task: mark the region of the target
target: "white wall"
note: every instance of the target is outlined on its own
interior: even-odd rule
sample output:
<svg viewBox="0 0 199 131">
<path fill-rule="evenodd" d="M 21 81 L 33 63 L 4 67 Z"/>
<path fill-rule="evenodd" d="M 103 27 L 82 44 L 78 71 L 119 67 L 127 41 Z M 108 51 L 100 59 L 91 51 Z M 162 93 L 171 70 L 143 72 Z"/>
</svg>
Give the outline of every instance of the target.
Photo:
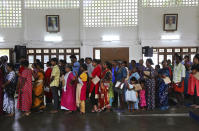
<svg viewBox="0 0 199 131">
<path fill-rule="evenodd" d="M 142 45 L 145 46 L 149 45 L 152 46 L 160 47 L 171 46 L 199 46 L 199 40 L 198 42 L 199 36 L 199 8 L 197 7 L 182 7 L 180 8 L 141 8 L 140 10 L 141 14 L 140 19 L 140 37 L 142 41 Z M 168 14 L 171 13 L 178 14 L 178 30 L 174 32 L 167 32 L 163 31 L 163 14 Z M 166 34 L 170 34 L 168 35 L 176 34 L 181 36 L 181 40 L 169 40 L 171 41 L 165 40 L 161 40 L 161 35 L 165 35 Z"/>
<path fill-rule="evenodd" d="M 48 47 L 50 46 L 55 47 L 67 47 L 71 46 L 71 47 L 80 45 L 79 34 L 80 27 L 79 29 L 79 11 L 78 9 L 68 10 L 70 9 L 66 10 L 25 10 L 25 21 L 24 19 L 25 27 L 24 40 L 28 43 L 28 47 L 38 47 L 36 46 L 43 47 Z M 60 19 L 60 32 L 58 33 L 50 33 L 46 32 L 46 15 L 59 15 Z M 44 37 L 47 35 L 57 35 L 62 36 L 63 40 L 61 43 L 50 43 L 44 42 Z"/>
<path fill-rule="evenodd" d="M 129 47 L 129 60 L 133 59 L 138 60 L 142 57 L 141 47 L 144 46 L 165 47 L 166 46 L 199 46 L 199 7 L 192 7 L 170 8 L 139 8 L 139 27 L 107 28 L 83 28 L 82 21 L 82 7 L 79 9 L 55 10 L 24 10 L 23 28 L 19 29 L 0 29 L 0 36 L 3 36 L 5 38 L 5 42 L 0 44 L 1 48 L 13 48 L 15 44 L 21 44 L 25 43 L 27 47 L 40 48 L 50 47 L 54 48 L 69 47 L 81 47 L 81 57 L 86 57 L 88 56 L 93 57 L 93 48 L 98 47 Z M 44 42 L 44 37 L 50 33 L 46 32 L 46 23 L 45 16 L 48 15 L 60 15 L 60 23 L 61 31 L 57 34 L 63 37 L 63 42 L 59 43 L 54 43 Z M 167 33 L 163 31 L 163 13 L 178 13 L 179 17 L 178 31 L 171 33 Z M 181 34 L 181 40 L 175 41 L 164 41 L 160 39 L 162 34 Z M 120 41 L 114 42 L 102 42 L 102 35 L 120 35 Z M 138 45 L 140 41 L 143 45 Z"/>
</svg>

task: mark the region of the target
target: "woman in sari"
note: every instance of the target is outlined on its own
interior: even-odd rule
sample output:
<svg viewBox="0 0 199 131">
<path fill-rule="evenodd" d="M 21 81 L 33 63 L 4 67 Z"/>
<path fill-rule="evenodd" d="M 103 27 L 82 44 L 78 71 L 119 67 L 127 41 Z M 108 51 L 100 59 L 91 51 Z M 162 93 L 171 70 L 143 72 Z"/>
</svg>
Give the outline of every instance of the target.
<svg viewBox="0 0 199 131">
<path fill-rule="evenodd" d="M 153 63 L 152 59 L 147 59 L 146 61 L 146 65 L 147 67 L 143 74 L 144 74 L 145 78 L 146 95 L 147 107 L 148 110 L 153 110 L 155 107 L 155 85 L 156 87 L 155 78 L 155 69 L 152 67 Z"/>
<path fill-rule="evenodd" d="M 4 76 L 3 69 L 1 65 L 1 62 L 0 65 L 0 115 L 4 114 L 3 113 L 3 90 L 2 86 L 4 82 Z"/>
<path fill-rule="evenodd" d="M 198 109 L 199 109 L 199 78 L 198 80 L 197 75 L 199 72 L 199 54 L 197 54 L 195 56 L 194 55 L 193 64 L 191 68 L 191 71 L 188 83 L 188 93 L 191 97 L 192 95 L 193 103 L 192 107 Z"/>
<path fill-rule="evenodd" d="M 52 103 L 52 92 L 50 88 L 50 79 L 52 70 L 50 62 L 47 62 L 47 70 L 45 72 L 45 88 L 48 88 L 47 92 L 46 90 L 45 93 L 46 99 L 46 103 Z"/>
<path fill-rule="evenodd" d="M 168 94 L 169 84 L 167 83 L 165 83 L 164 78 L 168 77 L 170 79 L 171 74 L 170 73 L 169 68 L 167 64 L 167 62 L 165 59 L 162 63 L 163 68 L 159 70 L 159 76 L 157 80 L 158 84 L 157 82 L 158 88 L 158 96 L 159 106 L 161 110 L 167 110 L 168 108 Z"/>
<path fill-rule="evenodd" d="M 101 76 L 100 90 L 99 105 L 99 111 L 101 111 L 105 109 L 108 109 L 110 111 L 111 106 L 112 104 L 113 98 L 112 79 L 112 75 L 111 68 L 112 68 L 110 63 L 109 62 L 105 62 L 103 65 L 104 70 Z"/>
<path fill-rule="evenodd" d="M 37 63 L 36 65 L 37 69 L 34 86 L 33 87 L 33 107 L 32 105 L 33 110 L 40 111 L 44 109 L 45 108 L 44 103 L 44 78 L 43 65 L 41 63 Z"/>
<path fill-rule="evenodd" d="M 79 83 L 77 84 L 76 95 L 76 99 L 77 107 L 80 107 L 80 114 L 83 114 L 81 115 L 85 114 L 85 104 L 86 98 L 87 82 L 88 78 L 87 69 L 87 65 L 85 64 L 81 64 L 80 69 L 81 75 L 80 73 L 79 79 Z"/>
<path fill-rule="evenodd" d="M 76 87 L 75 89 L 76 84 L 75 83 L 76 78 L 73 74 L 72 69 L 72 67 L 68 65 L 67 66 L 65 69 L 66 73 L 62 79 L 62 87 L 63 85 L 62 89 L 61 104 L 61 108 L 62 110 L 66 110 L 68 114 L 69 113 L 73 113 L 71 112 L 76 111 Z"/>
<path fill-rule="evenodd" d="M 19 79 L 21 84 L 20 84 L 21 86 L 19 92 L 18 99 L 17 108 L 23 112 L 25 113 L 22 115 L 29 116 L 31 112 L 30 112 L 32 105 L 32 70 L 28 68 L 29 66 L 29 62 L 26 60 L 25 59 L 22 63 L 22 64 L 24 67 L 25 68 L 23 72 L 22 73 L 22 74 Z"/>
<path fill-rule="evenodd" d="M 101 69 L 102 71 L 101 67 L 100 62 L 101 61 L 94 59 L 92 63 L 92 64 L 94 68 L 94 69 L 91 75 L 92 78 L 90 87 L 89 96 L 91 100 L 92 105 L 93 107 L 92 112 L 98 112 L 98 107 L 99 91 L 100 81 L 98 81 L 95 85 L 93 81 L 93 79 L 98 77 L 99 79 L 101 76 Z"/>
<path fill-rule="evenodd" d="M 3 111 L 7 113 L 8 113 L 9 118 L 10 117 L 14 116 L 15 109 L 15 105 L 14 96 L 16 88 L 16 76 L 14 70 L 14 65 L 9 63 L 7 65 L 7 69 L 8 73 L 6 77 L 6 81 L 5 84 L 2 85 L 2 86 L 4 89 L 5 90 L 3 104 Z"/>
</svg>

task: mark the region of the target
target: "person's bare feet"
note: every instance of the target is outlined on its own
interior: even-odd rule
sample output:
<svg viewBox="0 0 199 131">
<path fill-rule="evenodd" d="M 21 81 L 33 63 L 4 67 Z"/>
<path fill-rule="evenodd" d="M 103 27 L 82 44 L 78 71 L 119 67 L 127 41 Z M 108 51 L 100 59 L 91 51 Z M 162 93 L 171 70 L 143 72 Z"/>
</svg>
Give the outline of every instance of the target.
<svg viewBox="0 0 199 131">
<path fill-rule="evenodd" d="M 67 114 L 65 115 L 70 114 L 74 112 L 71 111 L 67 111 L 63 114 Z"/>
<path fill-rule="evenodd" d="M 53 110 L 49 112 L 52 114 L 58 113 L 58 111 L 57 110 Z"/>
<path fill-rule="evenodd" d="M 28 116 L 32 113 L 30 112 L 26 112 L 22 115 L 24 116 Z"/>
<path fill-rule="evenodd" d="M 9 117 L 13 117 L 14 115 L 14 113 L 12 113 L 5 116 Z"/>
<path fill-rule="evenodd" d="M 80 112 L 80 115 L 85 115 L 85 112 Z"/>
</svg>

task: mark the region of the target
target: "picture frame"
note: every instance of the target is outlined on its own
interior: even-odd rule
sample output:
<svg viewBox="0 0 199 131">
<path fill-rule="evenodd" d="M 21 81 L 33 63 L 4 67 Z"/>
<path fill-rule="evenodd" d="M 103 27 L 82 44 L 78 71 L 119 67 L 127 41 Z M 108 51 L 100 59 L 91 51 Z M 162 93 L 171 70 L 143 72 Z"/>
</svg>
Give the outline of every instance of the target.
<svg viewBox="0 0 199 131">
<path fill-rule="evenodd" d="M 47 32 L 54 33 L 60 32 L 60 22 L 59 15 L 46 15 L 46 28 Z"/>
<path fill-rule="evenodd" d="M 169 31 L 167 32 L 171 31 L 169 32 L 177 31 L 178 27 L 178 14 L 164 14 L 164 20 L 163 18 L 164 23 L 163 21 L 164 26 L 163 24 L 163 30 L 165 31 Z"/>
</svg>

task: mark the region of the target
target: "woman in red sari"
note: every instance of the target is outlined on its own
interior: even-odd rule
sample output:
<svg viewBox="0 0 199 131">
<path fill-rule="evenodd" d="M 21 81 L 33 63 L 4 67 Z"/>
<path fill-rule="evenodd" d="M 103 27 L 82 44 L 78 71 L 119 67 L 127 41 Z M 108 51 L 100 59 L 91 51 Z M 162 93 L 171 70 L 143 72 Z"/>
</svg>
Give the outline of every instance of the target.
<svg viewBox="0 0 199 131">
<path fill-rule="evenodd" d="M 45 72 L 45 88 L 49 88 L 49 89 L 49 93 L 48 91 L 45 91 L 46 101 L 46 103 L 52 103 L 52 93 L 50 88 L 48 87 L 50 87 L 50 79 L 52 70 L 50 62 L 47 62 L 47 70 Z"/>
<path fill-rule="evenodd" d="M 111 80 L 112 78 L 111 65 L 109 62 L 105 62 L 103 65 L 103 68 L 104 70 L 101 76 L 100 90 L 99 105 L 99 111 L 101 111 L 107 108 L 109 110 L 110 110 L 109 95 L 109 88 L 112 81 Z"/>
<path fill-rule="evenodd" d="M 91 79 L 90 91 L 89 92 L 89 96 L 91 100 L 92 105 L 93 107 L 92 112 L 97 112 L 98 110 L 98 104 L 99 92 L 99 88 L 100 82 L 97 82 L 95 85 Z M 92 63 L 92 64 L 94 68 L 94 69 L 91 75 L 92 79 L 94 79 L 96 77 L 100 78 L 102 69 L 101 70 L 100 60 L 98 60 L 94 59 Z"/>
<path fill-rule="evenodd" d="M 194 55 L 193 64 L 191 68 L 192 72 L 189 77 L 188 84 L 188 94 L 192 96 L 193 100 L 193 105 L 191 106 L 198 109 L 199 107 L 199 79 L 196 77 L 199 72 L 199 54 L 197 54 L 195 56 Z"/>
<path fill-rule="evenodd" d="M 26 60 L 25 59 L 22 63 L 22 64 L 24 67 L 25 68 L 20 77 L 20 79 L 19 77 L 21 87 L 20 87 L 18 99 L 17 108 L 22 111 L 26 113 L 24 113 L 25 116 L 29 116 L 31 112 L 30 112 L 32 104 L 32 70 L 28 68 L 29 64 L 30 63 Z"/>
</svg>

